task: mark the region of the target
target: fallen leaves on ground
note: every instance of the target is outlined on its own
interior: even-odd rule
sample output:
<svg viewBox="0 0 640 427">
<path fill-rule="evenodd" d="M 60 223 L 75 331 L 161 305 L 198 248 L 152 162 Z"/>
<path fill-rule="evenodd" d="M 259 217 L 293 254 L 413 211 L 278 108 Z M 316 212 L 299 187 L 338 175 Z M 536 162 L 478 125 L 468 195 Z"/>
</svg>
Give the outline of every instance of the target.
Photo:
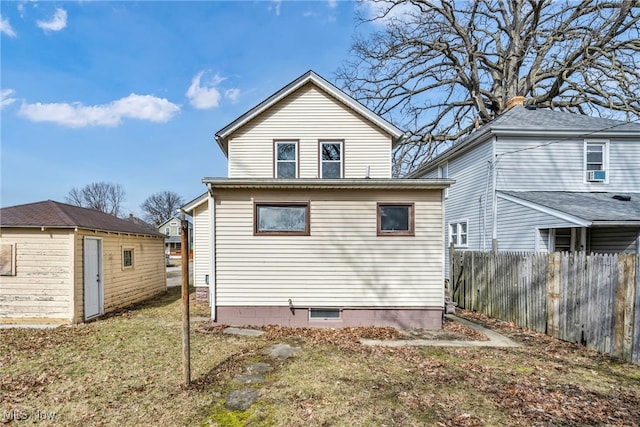
<svg viewBox="0 0 640 427">
<path fill-rule="evenodd" d="M 304 340 L 306 342 L 314 344 L 332 344 L 344 349 L 355 349 L 360 343 L 360 339 L 385 340 L 408 340 L 415 339 L 442 340 L 485 341 L 489 338 L 484 334 L 446 318 L 441 329 L 412 329 L 402 330 L 391 327 L 354 327 L 332 328 L 298 328 L 270 325 L 259 328 L 249 326 L 245 328 L 265 330 L 264 338 L 270 341 Z M 202 333 L 217 334 L 222 334 L 227 325 L 209 325 L 203 324 L 197 326 L 196 330 Z"/>
</svg>

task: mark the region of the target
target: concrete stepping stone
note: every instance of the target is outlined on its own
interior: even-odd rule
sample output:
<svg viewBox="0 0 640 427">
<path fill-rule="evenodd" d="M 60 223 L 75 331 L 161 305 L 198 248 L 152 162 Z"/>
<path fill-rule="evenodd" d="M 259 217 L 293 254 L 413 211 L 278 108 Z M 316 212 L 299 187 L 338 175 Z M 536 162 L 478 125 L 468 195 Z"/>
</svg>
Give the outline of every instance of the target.
<svg viewBox="0 0 640 427">
<path fill-rule="evenodd" d="M 225 334 L 237 335 L 246 336 L 257 337 L 263 335 L 264 331 L 259 330 L 240 328 L 232 327 L 228 327 L 223 330 L 224 335 Z"/>
<path fill-rule="evenodd" d="M 242 384 L 253 384 L 262 383 L 266 380 L 262 374 L 243 374 L 236 377 L 235 376 L 235 381 Z"/>
<path fill-rule="evenodd" d="M 259 362 L 248 365 L 246 369 L 248 373 L 263 373 L 271 371 L 273 368 L 269 363 Z"/>
<path fill-rule="evenodd" d="M 243 389 L 230 391 L 226 399 L 225 405 L 229 410 L 240 411 L 244 411 L 248 409 L 252 404 L 256 402 L 260 395 L 260 390 L 253 388 L 247 388 Z"/>
<path fill-rule="evenodd" d="M 288 344 L 277 344 L 270 347 L 268 354 L 270 357 L 279 359 L 283 360 L 291 357 L 300 350 L 300 347 L 293 347 Z"/>
</svg>

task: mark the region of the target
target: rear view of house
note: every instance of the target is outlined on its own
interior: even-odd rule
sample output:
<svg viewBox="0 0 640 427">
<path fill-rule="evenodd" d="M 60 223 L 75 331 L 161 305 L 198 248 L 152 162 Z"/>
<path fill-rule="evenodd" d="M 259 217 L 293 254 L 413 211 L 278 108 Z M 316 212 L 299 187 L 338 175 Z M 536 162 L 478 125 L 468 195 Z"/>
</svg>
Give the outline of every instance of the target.
<svg viewBox="0 0 640 427">
<path fill-rule="evenodd" d="M 444 303 L 443 274 L 443 191 L 451 182 L 444 180 L 408 180 L 391 178 L 391 149 L 404 136 L 400 130 L 361 105 L 315 73 L 309 71 L 219 131 L 215 138 L 228 160 L 229 178 L 203 178 L 207 193 L 183 207 L 194 219 L 194 277 L 199 296 L 209 297 L 214 321 L 224 324 L 310 326 L 332 327 L 366 325 L 383 325 L 440 328 Z"/>
<path fill-rule="evenodd" d="M 164 265 L 164 236 L 152 229 L 93 210 L 51 201 L 45 201 L 0 209 L 0 324 L 63 324 L 78 323 L 149 298 L 166 290 L 166 277 Z"/>
</svg>

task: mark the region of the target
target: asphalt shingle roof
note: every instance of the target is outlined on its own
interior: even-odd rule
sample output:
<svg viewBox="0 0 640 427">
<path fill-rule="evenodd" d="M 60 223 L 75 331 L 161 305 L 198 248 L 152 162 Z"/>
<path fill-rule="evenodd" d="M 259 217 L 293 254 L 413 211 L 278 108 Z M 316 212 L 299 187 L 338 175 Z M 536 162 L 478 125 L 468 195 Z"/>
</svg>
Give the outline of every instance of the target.
<svg viewBox="0 0 640 427">
<path fill-rule="evenodd" d="M 575 131 L 583 133 L 588 132 L 608 130 L 625 131 L 640 131 L 640 124 L 636 123 L 565 112 L 546 109 L 542 108 L 530 109 L 523 106 L 516 106 L 485 125 L 494 130 L 547 130 L 551 132 L 556 131 Z"/>
<path fill-rule="evenodd" d="M 163 237 L 165 237 L 156 231 L 96 210 L 79 207 L 49 200 L 40 202 L 14 206 L 0 209 L 0 227 L 40 227 L 63 228 L 81 228 L 86 229 Z"/>
<path fill-rule="evenodd" d="M 515 106 L 468 135 L 458 140 L 450 147 L 416 170 L 406 176 L 412 178 L 419 177 L 427 171 L 432 169 L 444 159 L 454 155 L 459 151 L 464 151 L 467 146 L 472 146 L 475 142 L 479 142 L 493 134 L 509 133 L 530 134 L 543 134 L 550 138 L 556 138 L 560 135 L 572 134 L 576 135 L 608 137 L 617 134 L 640 133 L 640 123 L 622 121 L 542 108 L 536 108 L 521 106 Z"/>
<path fill-rule="evenodd" d="M 580 192 L 545 191 L 499 191 L 501 193 L 578 217 L 588 221 L 597 222 L 601 221 L 610 222 L 617 222 L 640 221 L 640 193 Z M 630 197 L 629 201 L 619 200 L 613 196 L 623 196 Z"/>
</svg>

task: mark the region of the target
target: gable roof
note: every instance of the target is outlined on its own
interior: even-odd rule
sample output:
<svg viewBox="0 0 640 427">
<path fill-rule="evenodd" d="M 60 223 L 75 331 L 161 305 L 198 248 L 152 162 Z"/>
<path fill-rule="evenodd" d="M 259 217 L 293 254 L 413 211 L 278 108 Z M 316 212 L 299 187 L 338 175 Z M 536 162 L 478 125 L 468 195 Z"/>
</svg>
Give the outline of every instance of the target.
<svg viewBox="0 0 640 427">
<path fill-rule="evenodd" d="M 235 131 L 297 90 L 309 83 L 313 84 L 325 93 L 377 126 L 392 136 L 392 145 L 395 146 L 402 138 L 404 133 L 394 125 L 381 117 L 314 72 L 310 70 L 281 89 L 256 106 L 245 113 L 216 133 L 215 138 L 226 157 L 228 153 L 228 137 Z"/>
<path fill-rule="evenodd" d="M 593 137 L 638 136 L 640 132 L 640 124 L 636 123 L 597 117 L 528 106 L 515 106 L 470 134 L 457 141 L 450 147 L 419 168 L 407 175 L 408 178 L 416 178 L 433 169 L 441 162 L 480 143 L 485 141 L 494 135 L 535 136 L 565 137 L 576 136 Z"/>
<path fill-rule="evenodd" d="M 541 207 L 564 213 L 583 220 L 591 225 L 640 225 L 640 193 L 582 192 L 547 191 L 500 191 L 499 194 L 504 194 Z"/>
<path fill-rule="evenodd" d="M 22 227 L 29 228 L 80 228 L 94 230 L 162 237 L 165 237 L 156 231 L 129 221 L 95 210 L 49 200 L 45 201 L 3 208 L 0 209 L 0 226 L 10 228 Z"/>
<path fill-rule="evenodd" d="M 176 216 L 171 216 L 173 217 L 170 217 L 157 226 L 156 228 L 159 229 L 161 228 L 171 221 L 178 221 L 178 223 L 182 222 L 180 218 Z"/>
<path fill-rule="evenodd" d="M 178 225 L 181 225 L 181 218 L 177 216 L 172 216 L 156 227 L 159 230 L 167 224 L 174 220 L 178 222 Z M 190 228 L 193 226 L 189 217 L 184 218 L 186 219 Z"/>
</svg>

